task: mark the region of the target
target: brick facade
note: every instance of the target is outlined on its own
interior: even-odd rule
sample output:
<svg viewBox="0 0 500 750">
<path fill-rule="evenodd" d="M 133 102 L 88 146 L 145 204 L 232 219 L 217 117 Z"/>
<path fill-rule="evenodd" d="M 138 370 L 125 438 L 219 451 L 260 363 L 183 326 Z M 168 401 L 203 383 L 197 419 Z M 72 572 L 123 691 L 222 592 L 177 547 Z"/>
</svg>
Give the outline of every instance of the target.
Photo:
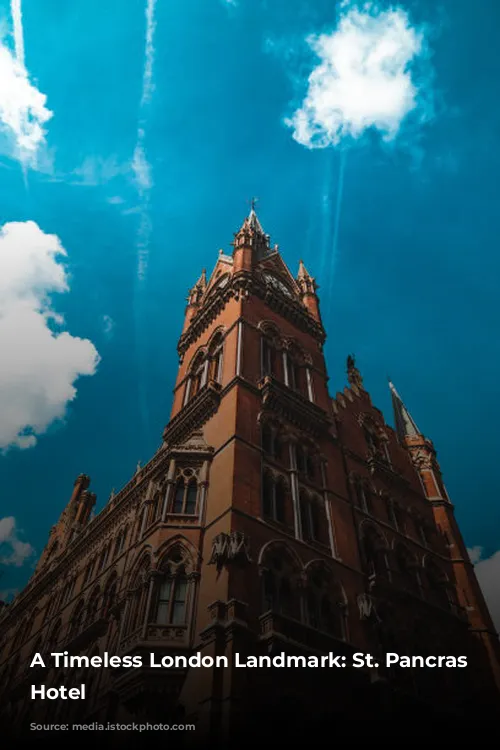
<svg viewBox="0 0 500 750">
<path fill-rule="evenodd" d="M 480 706 L 485 710 L 499 697 L 498 641 L 446 494 L 432 444 L 421 435 L 392 430 L 372 403 L 352 356 L 348 361 L 348 387 L 331 399 L 323 351 L 324 337 L 315 282 L 302 264 L 294 279 L 252 212 L 235 237 L 233 256 L 220 255 L 209 280 L 204 273 L 190 294 L 179 350 L 180 363 L 171 414 L 160 449 L 94 519 L 90 515 L 95 502 L 88 476 L 81 475 L 27 586 L 0 615 L 0 682 L 2 719 L 20 731 L 32 721 L 137 721 L 155 718 L 196 722 L 198 736 L 224 737 L 239 725 L 247 733 L 250 714 L 261 723 L 300 700 L 304 707 L 364 716 L 388 703 L 455 711 Z M 163 655 L 246 655 L 351 653 L 467 654 L 468 670 L 387 670 L 382 667 L 359 670 L 263 670 L 207 668 L 181 670 L 28 668 L 33 654 L 66 651 L 70 654 Z M 87 701 L 30 701 L 31 684 L 68 687 L 86 682 Z"/>
</svg>

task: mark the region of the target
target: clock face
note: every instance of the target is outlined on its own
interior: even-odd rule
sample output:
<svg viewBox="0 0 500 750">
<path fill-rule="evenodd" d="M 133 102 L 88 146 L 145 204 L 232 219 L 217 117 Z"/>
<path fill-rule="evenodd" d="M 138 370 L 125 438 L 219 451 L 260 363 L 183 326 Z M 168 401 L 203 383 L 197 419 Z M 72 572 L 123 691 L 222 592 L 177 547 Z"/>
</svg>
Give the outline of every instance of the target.
<svg viewBox="0 0 500 750">
<path fill-rule="evenodd" d="M 289 297 L 292 297 L 291 292 L 285 283 L 271 273 L 264 273 L 264 277 L 267 283 L 277 290 Z"/>
</svg>

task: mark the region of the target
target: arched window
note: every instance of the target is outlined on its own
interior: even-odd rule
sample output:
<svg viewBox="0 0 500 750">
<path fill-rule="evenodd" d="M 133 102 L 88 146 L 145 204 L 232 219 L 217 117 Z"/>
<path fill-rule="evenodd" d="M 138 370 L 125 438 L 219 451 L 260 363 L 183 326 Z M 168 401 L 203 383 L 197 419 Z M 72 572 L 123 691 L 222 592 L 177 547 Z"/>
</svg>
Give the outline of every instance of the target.
<svg viewBox="0 0 500 750">
<path fill-rule="evenodd" d="M 88 563 L 84 573 L 83 586 L 90 582 L 93 573 L 95 562 L 95 558 Z"/>
<path fill-rule="evenodd" d="M 198 485 L 195 477 L 188 479 L 182 476 L 177 481 L 173 498 L 172 508 L 171 512 L 175 514 L 195 515 L 197 511 Z"/>
<path fill-rule="evenodd" d="M 331 572 L 322 567 L 313 564 L 307 575 L 307 621 L 310 626 L 331 634 L 340 639 L 344 639 L 346 634 L 346 618 L 345 597 L 339 584 L 335 581 Z"/>
<path fill-rule="evenodd" d="M 160 566 L 161 575 L 156 584 L 156 601 L 154 609 L 154 621 L 160 625 L 175 625 L 180 626 L 186 624 L 187 616 L 189 581 L 188 577 L 189 557 L 183 548 L 174 548 Z"/>
<path fill-rule="evenodd" d="M 103 617 L 108 617 L 112 608 L 115 605 L 118 584 L 116 575 L 114 574 L 110 579 L 106 585 L 103 598 L 103 605 L 102 609 Z"/>
<path fill-rule="evenodd" d="M 133 632 L 139 628 L 142 624 L 147 613 L 145 613 L 149 587 L 150 561 L 146 556 L 132 580 L 132 585 L 133 595 L 130 604 L 128 623 L 128 632 Z"/>
<path fill-rule="evenodd" d="M 158 489 L 154 494 L 153 498 L 151 502 L 150 514 L 150 518 L 149 523 L 152 524 L 159 518 L 161 512 L 163 495 Z"/>
<path fill-rule="evenodd" d="M 106 565 L 108 557 L 109 551 L 109 547 L 107 544 L 102 551 L 99 559 L 98 568 L 98 572 L 104 569 Z"/>
<path fill-rule="evenodd" d="M 214 338 L 211 343 L 209 351 L 209 379 L 221 383 L 222 381 L 223 353 L 223 348 L 224 338 L 222 333 L 218 333 Z"/>
<path fill-rule="evenodd" d="M 286 458 L 285 444 L 282 438 L 279 434 L 277 428 L 267 424 L 264 424 L 261 429 L 261 444 L 264 455 L 264 457 L 271 458 L 278 462 L 283 462 L 287 463 Z"/>
<path fill-rule="evenodd" d="M 405 589 L 414 593 L 419 593 L 420 584 L 416 566 L 416 562 L 413 556 L 406 548 L 401 545 L 397 545 L 394 552 L 395 559 L 397 567 L 397 573 L 400 585 Z"/>
<path fill-rule="evenodd" d="M 205 384 L 206 378 L 206 362 L 204 357 L 201 353 L 195 361 L 191 373 L 191 388 L 190 397 L 193 398 Z"/>
<path fill-rule="evenodd" d="M 355 477 L 354 482 L 354 488 L 355 502 L 356 506 L 367 513 L 373 513 L 373 499 L 371 489 L 364 479 L 360 477 Z"/>
<path fill-rule="evenodd" d="M 277 613 L 300 620 L 300 600 L 297 589 L 298 569 L 293 559 L 286 550 L 269 550 L 263 561 L 262 587 L 263 595 L 263 608 L 264 612 L 271 610 Z"/>
<path fill-rule="evenodd" d="M 317 540 L 319 535 L 319 517 L 317 500 L 309 497 L 304 491 L 300 491 L 300 511 L 302 534 L 302 539 L 307 542 Z"/>
<path fill-rule="evenodd" d="M 452 597 L 449 591 L 449 582 L 444 572 L 440 569 L 438 565 L 431 560 L 427 560 L 425 564 L 426 573 L 428 584 L 428 593 L 430 601 L 443 608 L 449 608 L 452 603 Z"/>
<path fill-rule="evenodd" d="M 292 347 L 285 353 L 285 367 L 286 385 L 290 388 L 297 391 L 302 391 L 302 376 L 300 363 L 302 358 L 296 348 Z"/>
<path fill-rule="evenodd" d="M 277 376 L 276 367 L 276 350 L 274 342 L 266 336 L 263 336 L 261 340 L 261 363 L 262 377 L 269 376 Z"/>
<path fill-rule="evenodd" d="M 185 576 L 178 576 L 174 578 L 165 577 L 160 586 L 158 596 L 157 614 L 156 619 L 157 624 L 164 625 L 170 624 L 177 625 L 185 624 L 186 610 L 187 580 Z"/>
<path fill-rule="evenodd" d="M 191 365 L 187 381 L 186 382 L 184 398 L 184 404 L 196 396 L 199 391 L 203 388 L 207 380 L 207 370 L 208 362 L 203 352 L 199 352 L 195 357 Z"/>
<path fill-rule="evenodd" d="M 100 588 L 97 586 L 93 591 L 90 597 L 87 610 L 87 623 L 93 623 L 97 618 L 99 613 L 99 609 L 101 601 L 100 592 Z"/>
<path fill-rule="evenodd" d="M 314 481 L 317 474 L 317 457 L 313 455 L 313 453 L 311 449 L 300 444 L 295 445 L 296 466 L 299 473 L 304 478 L 309 481 Z"/>
<path fill-rule="evenodd" d="M 386 546 L 380 535 L 370 526 L 365 526 L 363 530 L 362 541 L 362 545 L 363 559 L 366 572 L 370 576 L 386 576 L 388 571 L 387 567 Z"/>
<path fill-rule="evenodd" d="M 275 480 L 266 470 L 263 477 L 263 513 L 266 518 L 281 523 L 285 523 L 285 512 L 287 492 L 286 483 L 284 477 L 279 477 Z"/>
</svg>

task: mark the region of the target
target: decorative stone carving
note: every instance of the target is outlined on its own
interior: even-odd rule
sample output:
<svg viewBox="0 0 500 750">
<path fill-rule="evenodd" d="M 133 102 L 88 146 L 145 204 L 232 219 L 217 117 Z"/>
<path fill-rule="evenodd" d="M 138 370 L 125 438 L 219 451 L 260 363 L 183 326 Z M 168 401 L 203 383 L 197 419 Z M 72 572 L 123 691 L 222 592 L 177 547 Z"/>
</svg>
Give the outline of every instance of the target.
<svg viewBox="0 0 500 750">
<path fill-rule="evenodd" d="M 229 533 L 221 533 L 216 536 L 212 543 L 212 552 L 208 565 L 215 565 L 219 568 L 230 563 L 238 561 L 245 562 L 251 562 L 248 539 L 244 533 L 239 531 L 233 531 Z"/>
<path fill-rule="evenodd" d="M 360 618 L 362 620 L 369 620 L 374 619 L 377 621 L 379 621 L 375 606 L 374 599 L 368 594 L 365 593 L 358 595 L 357 600 Z"/>
</svg>

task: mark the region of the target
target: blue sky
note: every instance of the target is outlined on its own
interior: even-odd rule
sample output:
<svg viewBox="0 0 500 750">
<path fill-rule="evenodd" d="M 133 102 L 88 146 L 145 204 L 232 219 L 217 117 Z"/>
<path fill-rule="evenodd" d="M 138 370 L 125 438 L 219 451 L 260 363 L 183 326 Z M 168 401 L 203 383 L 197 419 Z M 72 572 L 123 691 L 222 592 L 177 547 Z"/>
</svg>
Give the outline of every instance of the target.
<svg viewBox="0 0 500 750">
<path fill-rule="evenodd" d="M 333 43 L 352 9 L 321 0 L 185 0 L 181 3 L 142 0 L 74 1 L 3 0 L 0 6 L 2 38 L 0 62 L 0 255 L 0 307 L 15 327 L 3 332 L 0 368 L 0 441 L 0 519 L 4 571 L 0 590 L 20 588 L 32 572 L 29 544 L 39 555 L 79 473 L 89 473 L 100 507 L 157 448 L 169 415 L 186 294 L 204 266 L 211 270 L 220 247 L 226 250 L 248 209 L 249 198 L 257 195 L 259 217 L 294 273 L 301 257 L 320 285 L 332 395 L 345 386 L 345 356 L 354 351 L 372 397 L 392 423 L 387 377 L 391 377 L 422 430 L 434 441 L 466 543 L 489 564 L 500 547 L 500 514 L 496 426 L 500 418 L 496 379 L 500 361 L 498 294 L 500 263 L 498 251 L 500 105 L 495 94 L 500 73 L 496 44 L 500 12 L 494 0 L 437 4 L 428 0 L 399 3 L 392 27 L 384 3 L 368 12 L 370 23 L 351 27 L 348 40 L 395 43 L 391 65 L 366 69 L 357 101 L 349 78 L 346 90 L 336 89 L 327 65 L 309 80 L 322 61 L 318 40 Z M 325 125 L 322 94 L 339 100 L 337 115 Z M 309 131 L 298 128 L 300 112 L 324 139 L 312 144 Z M 65 318 L 47 318 L 49 309 Z"/>
</svg>

